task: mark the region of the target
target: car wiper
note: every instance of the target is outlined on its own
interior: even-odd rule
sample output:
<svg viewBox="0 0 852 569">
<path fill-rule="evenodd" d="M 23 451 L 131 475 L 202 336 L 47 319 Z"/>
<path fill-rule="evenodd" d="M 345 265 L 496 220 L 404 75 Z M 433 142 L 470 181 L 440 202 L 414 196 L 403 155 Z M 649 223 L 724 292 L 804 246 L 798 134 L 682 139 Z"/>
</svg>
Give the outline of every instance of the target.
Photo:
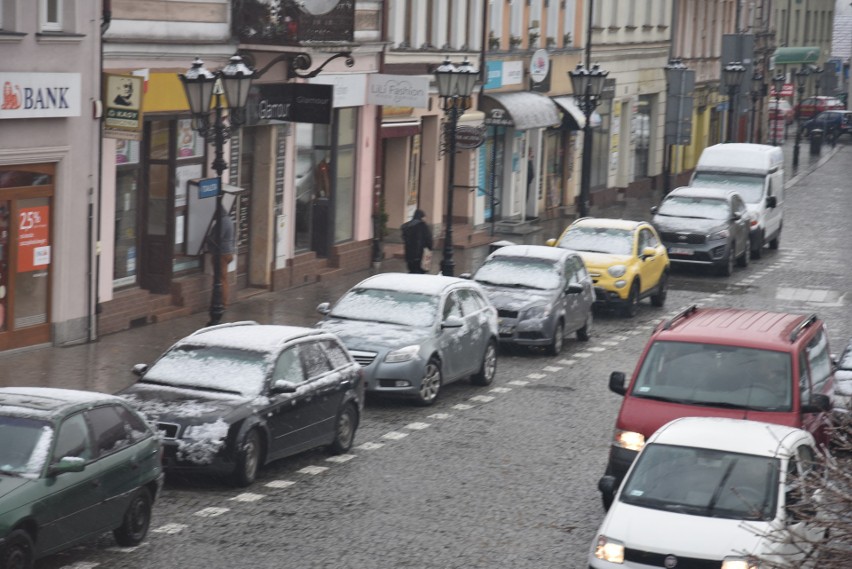
<svg viewBox="0 0 852 569">
<path fill-rule="evenodd" d="M 693 404 L 694 402 L 692 401 L 674 398 L 656 395 L 634 393 L 634 396 L 640 398 L 647 399 L 664 402 L 680 403 L 685 404 Z"/>
<path fill-rule="evenodd" d="M 0 475 L 4 475 L 16 477 L 23 477 L 22 473 L 16 471 L 5 469 L 0 469 Z"/>
<path fill-rule="evenodd" d="M 171 382 L 144 378 L 139 382 L 142 383 L 172 387 L 183 389 L 204 391 L 225 393 L 242 395 L 241 391 L 230 390 L 219 388 L 203 386 L 180 384 Z"/>
</svg>

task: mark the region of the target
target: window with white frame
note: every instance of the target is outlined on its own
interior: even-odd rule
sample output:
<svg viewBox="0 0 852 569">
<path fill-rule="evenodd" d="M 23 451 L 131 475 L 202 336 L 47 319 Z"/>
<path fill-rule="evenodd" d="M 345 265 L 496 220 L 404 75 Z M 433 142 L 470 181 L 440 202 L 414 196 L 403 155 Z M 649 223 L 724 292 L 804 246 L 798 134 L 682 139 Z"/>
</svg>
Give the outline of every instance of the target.
<svg viewBox="0 0 852 569">
<path fill-rule="evenodd" d="M 40 9 L 41 31 L 63 31 L 62 19 L 63 0 L 40 0 Z"/>
</svg>

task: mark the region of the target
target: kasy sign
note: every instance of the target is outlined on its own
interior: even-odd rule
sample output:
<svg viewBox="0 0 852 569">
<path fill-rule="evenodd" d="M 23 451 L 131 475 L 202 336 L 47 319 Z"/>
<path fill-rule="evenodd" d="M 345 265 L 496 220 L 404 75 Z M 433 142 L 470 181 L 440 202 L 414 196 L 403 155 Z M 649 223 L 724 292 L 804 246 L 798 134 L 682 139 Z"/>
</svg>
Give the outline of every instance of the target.
<svg viewBox="0 0 852 569">
<path fill-rule="evenodd" d="M 0 119 L 19 118 L 40 118 L 81 116 L 81 81 L 80 74 L 74 73 L 10 73 L 0 72 L 0 86 L 2 86 L 2 100 L 0 100 Z"/>
</svg>

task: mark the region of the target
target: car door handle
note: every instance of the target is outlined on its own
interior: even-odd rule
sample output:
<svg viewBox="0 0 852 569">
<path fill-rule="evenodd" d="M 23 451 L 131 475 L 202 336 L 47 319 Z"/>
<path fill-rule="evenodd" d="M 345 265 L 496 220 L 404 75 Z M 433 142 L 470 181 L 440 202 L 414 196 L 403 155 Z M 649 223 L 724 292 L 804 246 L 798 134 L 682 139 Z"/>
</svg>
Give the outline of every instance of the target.
<svg viewBox="0 0 852 569">
<path fill-rule="evenodd" d="M 101 479 L 99 478 L 95 479 L 94 479 L 90 481 L 91 486 L 98 488 L 101 487 L 102 483 Z"/>
</svg>

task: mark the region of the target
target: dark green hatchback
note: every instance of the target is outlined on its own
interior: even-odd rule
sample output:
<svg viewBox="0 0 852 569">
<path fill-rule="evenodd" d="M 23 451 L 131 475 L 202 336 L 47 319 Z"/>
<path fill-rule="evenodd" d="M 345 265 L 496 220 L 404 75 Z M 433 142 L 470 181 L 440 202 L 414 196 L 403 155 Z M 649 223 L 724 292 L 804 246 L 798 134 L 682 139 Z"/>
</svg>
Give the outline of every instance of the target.
<svg viewBox="0 0 852 569">
<path fill-rule="evenodd" d="M 157 435 L 122 398 L 100 393 L 52 388 L 0 388 L 0 568 L 28 569 L 35 559 L 60 551 L 107 531 L 112 531 L 119 546 L 134 546 L 142 542 L 147 534 L 153 504 L 162 486 L 161 443 Z"/>
</svg>

